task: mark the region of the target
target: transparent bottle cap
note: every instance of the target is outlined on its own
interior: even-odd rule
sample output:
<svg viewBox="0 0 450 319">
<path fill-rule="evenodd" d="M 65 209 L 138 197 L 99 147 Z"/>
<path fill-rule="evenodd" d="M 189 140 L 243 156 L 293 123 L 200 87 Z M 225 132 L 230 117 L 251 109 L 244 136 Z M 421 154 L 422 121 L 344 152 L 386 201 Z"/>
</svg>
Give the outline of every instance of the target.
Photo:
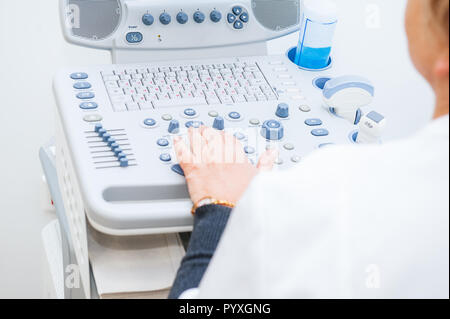
<svg viewBox="0 0 450 319">
<path fill-rule="evenodd" d="M 315 22 L 324 23 L 330 23 L 337 22 L 337 5 L 333 1 L 327 0 L 308 0 L 304 2 L 304 16 L 310 20 Z"/>
</svg>

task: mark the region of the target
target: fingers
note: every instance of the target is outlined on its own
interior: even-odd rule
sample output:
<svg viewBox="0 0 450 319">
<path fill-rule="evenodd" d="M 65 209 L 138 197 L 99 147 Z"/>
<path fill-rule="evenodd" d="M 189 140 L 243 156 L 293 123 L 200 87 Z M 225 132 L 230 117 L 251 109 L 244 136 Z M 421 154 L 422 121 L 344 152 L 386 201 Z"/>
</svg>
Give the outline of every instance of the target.
<svg viewBox="0 0 450 319">
<path fill-rule="evenodd" d="M 189 170 L 193 162 L 193 156 L 189 148 L 186 144 L 182 139 L 181 137 L 175 137 L 174 140 L 174 147 L 177 157 L 177 159 L 180 165 L 183 169 L 184 170 Z"/>
<path fill-rule="evenodd" d="M 278 151 L 277 150 L 269 149 L 264 153 L 262 154 L 258 163 L 257 167 L 259 171 L 270 171 L 274 168 L 273 167 L 275 161 L 279 155 Z"/>
<path fill-rule="evenodd" d="M 207 145 L 206 141 L 202 135 L 201 132 L 205 129 L 203 126 L 200 128 L 192 128 L 192 127 L 188 129 L 188 136 L 190 144 L 190 150 L 192 154 L 192 159 L 194 164 L 201 164 L 203 159 L 202 158 L 203 153 Z"/>
<path fill-rule="evenodd" d="M 202 126 L 201 133 L 203 137 L 208 145 L 220 145 L 221 143 L 222 138 L 223 139 L 224 132 L 211 128 Z M 216 143 L 220 143 L 220 144 L 218 144 Z"/>
<path fill-rule="evenodd" d="M 247 155 L 244 150 L 244 148 L 241 142 L 233 136 L 234 145 L 233 146 L 233 153 L 235 154 L 234 161 L 236 163 L 242 164 L 249 163 L 250 161 Z"/>
<path fill-rule="evenodd" d="M 202 135 L 206 142 L 206 148 L 204 154 L 204 159 L 206 163 L 223 163 L 224 153 L 223 132 L 211 128 L 207 128 L 202 131 Z"/>
</svg>

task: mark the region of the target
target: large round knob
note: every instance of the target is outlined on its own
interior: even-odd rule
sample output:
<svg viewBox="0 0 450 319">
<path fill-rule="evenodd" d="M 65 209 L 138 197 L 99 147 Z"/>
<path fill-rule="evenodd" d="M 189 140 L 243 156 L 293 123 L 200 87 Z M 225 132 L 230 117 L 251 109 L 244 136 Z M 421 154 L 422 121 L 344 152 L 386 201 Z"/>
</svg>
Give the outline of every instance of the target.
<svg viewBox="0 0 450 319">
<path fill-rule="evenodd" d="M 268 140 L 280 140 L 283 138 L 284 134 L 284 129 L 283 125 L 279 122 L 275 120 L 268 120 L 263 123 L 262 127 L 261 132 L 262 137 Z"/>
<path fill-rule="evenodd" d="M 203 23 L 205 20 L 205 14 L 200 11 L 196 11 L 198 12 L 195 12 L 193 18 L 194 16 L 194 21 L 198 23 Z"/>
<path fill-rule="evenodd" d="M 285 118 L 289 117 L 289 105 L 285 103 L 280 103 L 277 108 L 276 115 L 277 116 L 280 118 Z"/>
<path fill-rule="evenodd" d="M 183 12 L 179 12 L 177 16 L 177 19 L 178 23 L 183 24 L 187 23 L 189 19 L 188 15 L 187 14 Z"/>
<path fill-rule="evenodd" d="M 211 21 L 215 22 L 215 23 L 219 22 L 222 18 L 222 14 L 219 11 L 215 10 L 211 12 L 210 17 Z"/>
<path fill-rule="evenodd" d="M 171 16 L 167 13 L 162 13 L 160 16 L 160 21 L 163 25 L 167 25 L 170 24 L 171 20 Z"/>
<path fill-rule="evenodd" d="M 217 129 L 218 130 L 224 130 L 224 118 L 220 116 L 219 116 L 217 117 L 216 117 L 213 124 L 213 128 Z"/>
<path fill-rule="evenodd" d="M 172 134 L 177 134 L 179 131 L 180 125 L 178 120 L 172 120 L 169 124 L 168 132 Z"/>
<path fill-rule="evenodd" d="M 144 14 L 142 18 L 142 21 L 145 25 L 150 26 L 154 23 L 154 17 L 150 14 Z"/>
</svg>

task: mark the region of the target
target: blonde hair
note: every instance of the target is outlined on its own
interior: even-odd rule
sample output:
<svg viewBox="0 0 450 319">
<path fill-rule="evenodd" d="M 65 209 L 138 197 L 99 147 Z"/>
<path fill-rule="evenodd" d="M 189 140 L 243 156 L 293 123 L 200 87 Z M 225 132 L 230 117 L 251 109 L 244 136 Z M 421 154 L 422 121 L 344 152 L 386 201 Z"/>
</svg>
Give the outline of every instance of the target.
<svg viewBox="0 0 450 319">
<path fill-rule="evenodd" d="M 448 42 L 449 30 L 449 0 L 427 0 L 429 3 L 434 24 L 443 32 Z"/>
</svg>

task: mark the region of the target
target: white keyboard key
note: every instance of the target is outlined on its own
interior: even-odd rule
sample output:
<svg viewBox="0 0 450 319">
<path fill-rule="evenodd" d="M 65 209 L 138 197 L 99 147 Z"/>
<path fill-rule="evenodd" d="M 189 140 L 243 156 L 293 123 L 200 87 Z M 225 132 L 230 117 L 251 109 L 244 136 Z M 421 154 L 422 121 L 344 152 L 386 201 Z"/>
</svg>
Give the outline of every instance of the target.
<svg viewBox="0 0 450 319">
<path fill-rule="evenodd" d="M 132 74 L 131 77 L 133 79 L 142 79 L 143 77 L 143 75 L 139 73 L 137 74 Z"/>
<path fill-rule="evenodd" d="M 122 75 L 118 76 L 120 77 L 120 80 L 131 80 L 131 76 L 127 74 L 126 75 Z"/>
<path fill-rule="evenodd" d="M 104 76 L 103 79 L 105 82 L 105 83 L 111 81 L 116 81 L 120 80 L 119 76 L 115 75 L 111 75 L 107 76 Z"/>
<path fill-rule="evenodd" d="M 160 86 L 160 89 L 162 93 L 169 93 L 173 92 L 172 87 L 169 85 L 164 85 Z"/>
<path fill-rule="evenodd" d="M 132 87 L 142 87 L 143 85 L 141 80 L 137 79 L 134 79 L 130 80 L 130 83 Z"/>
<path fill-rule="evenodd" d="M 128 111 L 128 110 L 125 103 L 115 103 L 114 105 L 113 103 L 113 108 L 115 112 L 123 112 Z"/>
<path fill-rule="evenodd" d="M 253 73 L 249 72 L 245 72 L 243 73 L 245 78 L 245 79 L 249 80 L 250 79 L 254 79 L 254 77 Z"/>
<path fill-rule="evenodd" d="M 247 95 L 249 94 L 245 95 L 245 97 L 248 103 L 249 102 L 256 102 L 257 100 L 255 96 L 253 95 Z"/>
<path fill-rule="evenodd" d="M 178 92 L 174 93 L 169 93 L 169 97 L 173 100 L 177 99 L 181 99 L 182 97 L 180 93 Z"/>
<path fill-rule="evenodd" d="M 205 99 L 203 98 L 198 97 L 198 98 L 170 100 L 162 101 L 163 100 L 153 101 L 154 108 L 158 108 L 172 107 L 179 106 L 189 106 L 206 105 L 207 103 Z"/>
<path fill-rule="evenodd" d="M 194 96 L 192 92 L 190 91 L 183 91 L 182 93 L 181 91 L 182 98 L 194 98 Z"/>
<path fill-rule="evenodd" d="M 158 99 L 157 95 L 154 93 L 148 93 L 150 94 L 145 94 L 145 97 L 147 101 L 153 101 Z"/>
<path fill-rule="evenodd" d="M 147 79 L 143 80 L 143 85 L 147 87 L 150 86 L 155 85 L 155 82 L 151 79 Z"/>
<path fill-rule="evenodd" d="M 114 104 L 120 104 L 120 103 L 124 104 L 128 102 L 133 102 L 133 100 L 131 96 L 119 95 L 115 96 L 111 96 L 111 102 Z"/>
<path fill-rule="evenodd" d="M 195 97 L 205 97 L 205 93 L 201 90 L 196 90 L 192 92 L 194 98 Z"/>
<path fill-rule="evenodd" d="M 155 80 L 155 84 L 158 85 L 165 85 L 167 84 L 164 78 L 159 78 Z"/>
<path fill-rule="evenodd" d="M 247 101 L 245 97 L 243 96 L 245 95 L 236 95 L 232 96 L 232 97 L 235 103 L 245 103 Z"/>
<path fill-rule="evenodd" d="M 123 89 L 123 90 L 126 95 L 132 95 L 136 94 L 136 90 L 134 88 L 128 87 L 126 88 Z"/>
<path fill-rule="evenodd" d="M 149 92 L 149 90 L 148 89 L 144 87 L 139 87 L 141 88 L 136 88 L 137 95 L 138 94 L 148 94 Z"/>
<path fill-rule="evenodd" d="M 109 76 L 113 76 L 115 75 L 114 71 L 102 71 L 101 74 L 104 79 Z"/>
<path fill-rule="evenodd" d="M 250 85 L 254 86 L 258 86 L 263 85 L 266 83 L 264 80 L 260 79 L 252 79 L 250 80 L 249 81 Z"/>
<path fill-rule="evenodd" d="M 184 89 L 183 85 L 177 84 L 173 85 L 171 85 L 172 89 L 174 92 L 179 91 L 183 91 Z"/>
<path fill-rule="evenodd" d="M 119 88 L 117 81 L 108 81 L 106 83 L 105 81 L 105 86 L 108 90 L 109 89 Z"/>
<path fill-rule="evenodd" d="M 110 96 L 123 95 L 124 95 L 124 93 L 123 89 L 119 88 L 109 88 L 107 89 Z"/>
<path fill-rule="evenodd" d="M 270 101 L 277 100 L 277 98 L 275 94 L 271 93 L 270 94 L 266 94 L 267 100 Z"/>
<path fill-rule="evenodd" d="M 222 104 L 231 104 L 233 103 L 233 99 L 229 96 L 227 95 L 225 96 L 220 96 L 220 101 L 221 99 Z"/>
<path fill-rule="evenodd" d="M 128 80 L 122 80 L 118 81 L 118 83 L 119 87 L 123 88 L 127 88 L 130 87 L 130 84 Z"/>
<path fill-rule="evenodd" d="M 215 98 L 211 97 L 212 98 L 207 98 L 207 101 L 209 105 L 221 104 L 221 102 L 216 96 Z"/>
<path fill-rule="evenodd" d="M 161 93 L 157 94 L 158 99 L 162 101 L 165 101 L 170 100 L 169 94 L 167 93 Z"/>
<path fill-rule="evenodd" d="M 276 60 L 274 61 L 269 62 L 270 65 L 281 65 L 285 64 L 281 61 Z"/>
<path fill-rule="evenodd" d="M 259 101 L 265 101 L 267 100 L 266 96 L 262 93 L 259 93 L 255 94 L 256 99 Z"/>
<path fill-rule="evenodd" d="M 128 103 L 126 104 L 128 111 L 136 111 L 140 110 L 139 105 L 136 103 Z"/>
<path fill-rule="evenodd" d="M 258 67 L 245 67 L 244 70 L 244 72 L 250 72 L 248 73 L 253 72 L 259 72 L 259 71 Z"/>
<path fill-rule="evenodd" d="M 153 109 L 153 105 L 152 102 L 141 102 L 139 103 L 140 109 L 145 110 Z"/>
<path fill-rule="evenodd" d="M 144 95 L 136 94 L 138 95 L 134 95 L 133 98 L 135 102 L 140 103 L 146 102 L 146 99 Z"/>
</svg>

